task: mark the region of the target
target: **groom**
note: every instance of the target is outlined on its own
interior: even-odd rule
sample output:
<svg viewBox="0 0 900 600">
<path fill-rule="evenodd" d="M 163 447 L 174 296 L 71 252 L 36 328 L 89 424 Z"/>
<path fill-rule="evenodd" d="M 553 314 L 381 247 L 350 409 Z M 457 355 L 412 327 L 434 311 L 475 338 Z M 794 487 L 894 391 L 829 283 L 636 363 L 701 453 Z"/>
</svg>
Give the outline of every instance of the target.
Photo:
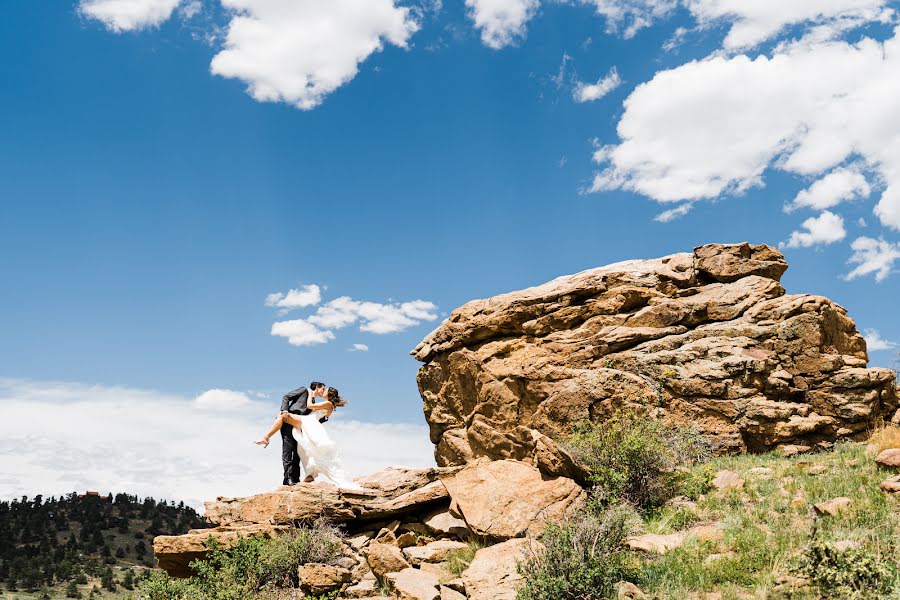
<svg viewBox="0 0 900 600">
<path fill-rule="evenodd" d="M 306 457 L 299 448 L 292 432 L 293 427 L 286 423 L 281 427 L 283 472 L 283 485 L 296 485 L 299 481 L 301 472 L 300 467 L 302 461 L 305 474 L 306 468 Z M 293 414 L 304 415 L 312 412 L 307 406 L 310 396 L 314 398 L 326 398 L 326 386 L 323 382 L 313 381 L 308 388 L 302 386 L 290 392 L 283 397 L 281 405 L 281 412 L 288 412 Z"/>
</svg>

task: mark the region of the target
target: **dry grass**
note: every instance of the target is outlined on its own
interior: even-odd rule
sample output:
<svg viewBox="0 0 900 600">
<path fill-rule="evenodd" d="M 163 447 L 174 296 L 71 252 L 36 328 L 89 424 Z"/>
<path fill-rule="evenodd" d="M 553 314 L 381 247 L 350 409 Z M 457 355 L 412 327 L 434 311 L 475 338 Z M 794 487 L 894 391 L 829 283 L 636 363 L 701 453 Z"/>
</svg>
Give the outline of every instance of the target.
<svg viewBox="0 0 900 600">
<path fill-rule="evenodd" d="M 900 448 L 900 427 L 889 423 L 880 423 L 874 430 L 868 442 L 871 445 L 875 447 L 877 453 L 889 448 Z"/>
</svg>

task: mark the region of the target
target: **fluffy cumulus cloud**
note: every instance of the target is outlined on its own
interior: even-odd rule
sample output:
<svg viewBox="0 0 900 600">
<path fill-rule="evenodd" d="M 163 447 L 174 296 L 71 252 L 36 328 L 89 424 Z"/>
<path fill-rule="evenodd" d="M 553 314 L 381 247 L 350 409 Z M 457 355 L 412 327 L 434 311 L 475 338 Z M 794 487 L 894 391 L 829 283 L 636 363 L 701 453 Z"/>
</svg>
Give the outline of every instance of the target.
<svg viewBox="0 0 900 600">
<path fill-rule="evenodd" d="M 872 328 L 864 330 L 863 334 L 866 342 L 868 351 L 883 351 L 898 349 L 898 344 L 887 340 L 883 339 L 878 331 Z"/>
<path fill-rule="evenodd" d="M 814 182 L 811 186 L 799 192 L 793 201 L 784 207 L 788 213 L 800 208 L 809 208 L 822 210 L 834 207 L 845 201 L 850 201 L 868 197 L 871 192 L 871 187 L 865 176 L 855 168 L 841 168 L 835 170 Z"/>
<path fill-rule="evenodd" d="M 888 7 L 892 0 L 793 0 L 786 2 L 779 0 L 685 0 L 686 5 L 701 27 L 724 21 L 731 24 L 723 43 L 726 50 L 738 50 L 750 48 L 775 37 L 791 26 L 802 24 L 812 28 L 810 34 L 815 39 L 830 39 L 846 30 L 867 22 L 875 21 L 888 22 L 893 18 L 894 10 Z"/>
<path fill-rule="evenodd" d="M 418 300 L 399 303 L 382 303 L 356 300 L 348 296 L 342 296 L 323 304 L 312 314 L 304 318 L 275 322 L 271 330 L 272 335 L 286 337 L 291 345 L 304 346 L 323 344 L 335 338 L 334 331 L 359 323 L 359 331 L 377 334 L 397 333 L 425 322 L 435 321 L 437 317 L 437 306 L 430 301 Z M 265 303 L 269 306 L 280 306 L 277 301 L 269 302 L 269 298 L 278 297 L 274 300 L 281 301 L 288 296 L 270 295 Z M 351 348 L 358 351 L 367 351 L 368 347 L 363 344 L 356 344 Z"/>
<path fill-rule="evenodd" d="M 900 103 L 900 27 L 885 42 L 866 37 L 855 43 L 837 41 L 789 43 L 769 56 L 712 56 L 657 73 L 651 80 L 637 87 L 625 102 L 625 111 L 617 127 L 620 143 L 599 148 L 593 158 L 602 167 L 593 180 L 592 191 L 619 189 L 634 191 L 663 203 L 717 198 L 763 185 L 768 168 L 806 177 L 821 177 L 820 181 L 798 195 L 790 208 L 820 208 L 867 195 L 872 191 L 860 170 L 871 172 L 882 191 L 873 210 L 883 225 L 900 231 L 900 112 L 895 109 Z M 872 272 L 884 277 L 885 270 L 866 271 L 869 259 L 861 259 L 853 273 Z M 819 219 L 819 226 L 830 224 L 830 236 L 837 236 L 836 218 Z M 800 236 L 798 245 L 812 238 Z"/>
<path fill-rule="evenodd" d="M 843 218 L 829 211 L 824 211 L 820 216 L 807 218 L 802 224 L 803 231 L 794 231 L 785 245 L 789 248 L 807 247 L 831 244 L 846 238 L 846 231 Z"/>
<path fill-rule="evenodd" d="M 576 102 L 582 103 L 597 100 L 605 96 L 621 85 L 622 81 L 616 68 L 612 67 L 610 71 L 606 76 L 602 77 L 595 83 L 589 84 L 582 82 L 577 82 L 573 90 L 573 96 Z"/>
<path fill-rule="evenodd" d="M 281 480 L 280 454 L 277 442 L 264 450 L 252 444 L 270 424 L 278 408 L 278 403 L 251 401 L 229 410 L 208 410 L 189 398 L 132 388 L 9 379 L 0 379 L 0 408 L 5 416 L 0 422 L 0 453 L 4 455 L 3 477 L 0 481 L 0 497 L 8 499 L 27 494 L 59 495 L 75 491 L 93 490 L 131 493 L 180 500 L 202 509 L 202 502 L 220 496 L 242 496 L 273 489 Z M 375 423 L 355 421 L 349 407 L 338 411 L 328 425 L 351 477 L 366 474 L 391 465 L 422 467 L 434 464 L 426 425 Z"/>
<path fill-rule="evenodd" d="M 469 16 L 475 26 L 481 33 L 481 38 L 484 44 L 492 48 L 498 49 L 514 43 L 525 35 L 527 23 L 534 15 L 539 6 L 539 0 L 466 0 Z"/>
<path fill-rule="evenodd" d="M 398 6 L 394 0 L 221 0 L 224 7 L 232 12 L 232 17 L 227 28 L 224 49 L 212 59 L 211 73 L 245 82 L 249 94 L 258 101 L 284 102 L 305 110 L 315 108 L 330 93 L 352 79 L 357 73 L 360 63 L 388 43 L 405 48 L 410 37 L 419 27 L 409 7 Z"/>
<path fill-rule="evenodd" d="M 310 284 L 301 287 L 300 289 L 291 289 L 285 293 L 278 292 L 267 295 L 265 302 L 266 306 L 277 307 L 288 311 L 294 309 L 317 305 L 321 300 L 321 288 L 315 284 Z"/>
<path fill-rule="evenodd" d="M 206 391 L 197 396 L 193 402 L 195 407 L 206 410 L 235 410 L 243 408 L 247 406 L 251 403 L 251 399 L 246 393 L 228 389 L 215 388 Z"/>
<path fill-rule="evenodd" d="M 900 244 L 889 242 L 882 239 L 876 239 L 864 236 L 856 239 L 851 246 L 853 253 L 848 262 L 856 266 L 844 277 L 849 280 L 868 275 L 874 275 L 876 281 L 883 281 L 892 273 L 895 263 L 900 257 Z"/>
<path fill-rule="evenodd" d="M 132 31 L 157 26 L 169 19 L 181 0 L 81 0 L 79 7 L 80 12 L 87 17 L 101 21 L 110 30 L 116 32 Z"/>
</svg>

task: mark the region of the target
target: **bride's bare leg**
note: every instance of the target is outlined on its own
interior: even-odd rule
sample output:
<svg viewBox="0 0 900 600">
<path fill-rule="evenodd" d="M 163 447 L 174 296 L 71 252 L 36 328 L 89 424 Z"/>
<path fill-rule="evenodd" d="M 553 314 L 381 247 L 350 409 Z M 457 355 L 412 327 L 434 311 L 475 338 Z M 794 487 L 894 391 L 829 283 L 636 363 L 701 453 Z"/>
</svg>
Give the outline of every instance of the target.
<svg viewBox="0 0 900 600">
<path fill-rule="evenodd" d="M 259 440 L 255 442 L 258 445 L 265 447 L 268 445 L 270 439 L 275 433 L 279 431 L 284 424 L 287 423 L 297 428 L 301 428 L 302 422 L 298 417 L 289 413 L 281 413 L 275 420 L 269 431 Z"/>
</svg>

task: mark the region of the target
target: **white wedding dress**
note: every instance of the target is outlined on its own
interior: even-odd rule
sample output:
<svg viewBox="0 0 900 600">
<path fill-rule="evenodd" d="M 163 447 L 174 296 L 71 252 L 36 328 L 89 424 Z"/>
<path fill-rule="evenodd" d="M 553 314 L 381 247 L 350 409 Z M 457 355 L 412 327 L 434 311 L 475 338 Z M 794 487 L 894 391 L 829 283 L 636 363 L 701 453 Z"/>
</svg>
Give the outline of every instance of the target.
<svg viewBox="0 0 900 600">
<path fill-rule="evenodd" d="M 302 423 L 302 429 L 293 428 L 293 435 L 298 445 L 298 452 L 305 469 L 305 476 L 312 475 L 316 481 L 324 481 L 343 489 L 359 490 L 363 488 L 351 480 L 345 473 L 336 445 L 319 419 L 321 416 L 320 411 L 314 411 L 310 414 L 299 416 Z"/>
</svg>

